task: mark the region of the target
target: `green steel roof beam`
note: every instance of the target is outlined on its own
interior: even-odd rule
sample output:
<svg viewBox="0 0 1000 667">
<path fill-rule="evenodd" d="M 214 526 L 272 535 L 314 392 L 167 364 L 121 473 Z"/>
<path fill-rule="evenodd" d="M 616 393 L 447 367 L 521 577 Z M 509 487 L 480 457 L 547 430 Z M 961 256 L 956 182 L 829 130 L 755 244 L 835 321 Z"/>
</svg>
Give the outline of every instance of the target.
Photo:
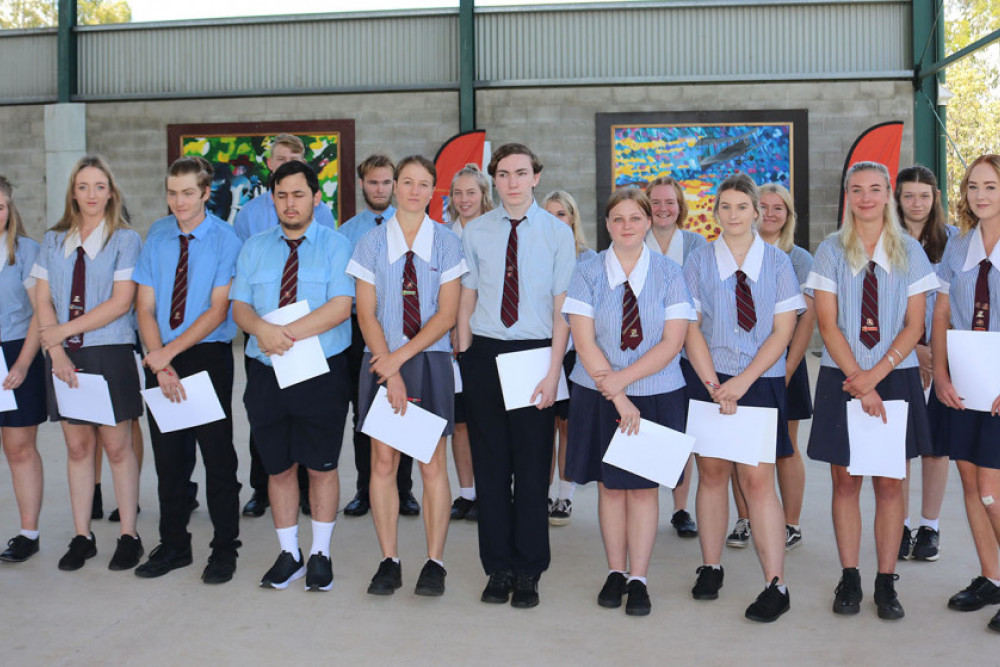
<svg viewBox="0 0 1000 667">
<path fill-rule="evenodd" d="M 77 0 L 58 0 L 57 62 L 58 73 L 57 80 L 58 103 L 70 103 L 77 93 L 77 61 L 78 55 L 75 29 L 77 24 Z"/>
</svg>

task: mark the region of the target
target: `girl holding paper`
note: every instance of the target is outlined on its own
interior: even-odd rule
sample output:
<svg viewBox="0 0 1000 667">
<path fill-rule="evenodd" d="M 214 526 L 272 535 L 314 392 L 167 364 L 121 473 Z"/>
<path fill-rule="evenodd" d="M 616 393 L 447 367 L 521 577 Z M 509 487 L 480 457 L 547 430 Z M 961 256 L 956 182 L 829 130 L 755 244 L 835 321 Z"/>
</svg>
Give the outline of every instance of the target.
<svg viewBox="0 0 1000 667">
<path fill-rule="evenodd" d="M 958 611 L 975 611 L 987 605 L 1000 603 L 1000 567 L 998 563 L 998 542 L 1000 538 L 1000 469 L 1000 396 L 994 400 L 989 412 L 967 409 L 952 383 L 948 363 L 947 335 L 949 329 L 965 331 L 1000 331 L 1000 275 L 997 270 L 1000 254 L 1000 154 L 982 155 L 972 162 L 961 183 L 961 199 L 958 206 L 961 235 L 949 242 L 939 268 L 941 286 L 933 317 L 934 388 L 941 403 L 950 408 L 947 418 L 950 455 L 956 462 L 962 481 L 967 514 L 982 572 L 968 587 L 951 598 L 947 606 Z M 1000 632 L 1000 612 L 989 621 L 989 629 Z"/>
<path fill-rule="evenodd" d="M 359 424 L 361 428 L 381 384 L 395 413 L 404 414 L 409 401 L 419 402 L 419 406 L 447 420 L 447 425 L 429 463 L 420 463 L 424 491 L 423 502 L 428 557 L 416 583 L 416 594 L 436 596 L 444 594 L 446 573 L 442 561 L 450 514 L 450 491 L 447 473 L 445 438 L 453 432 L 454 384 L 449 333 L 456 321 L 461 275 L 466 271 L 459 237 L 424 214 L 437 180 L 433 163 L 420 155 L 401 159 L 395 170 L 397 209 L 393 219 L 367 233 L 359 242 L 346 272 L 355 277 L 358 320 L 366 343 L 362 369 L 359 386 L 361 406 Z M 401 586 L 401 570 L 398 554 L 398 493 L 395 480 L 401 452 L 372 437 L 372 470 L 369 491 L 374 523 L 383 557 L 367 593 L 388 596 Z"/>
<path fill-rule="evenodd" d="M 109 567 L 113 570 L 133 569 L 144 551 L 136 531 L 139 474 L 130 421 L 143 415 L 137 368 L 133 354 L 134 333 L 132 307 L 136 287 L 131 278 L 142 245 L 138 234 L 127 227 L 122 196 L 106 162 L 100 156 L 84 156 L 73 168 L 68 184 L 65 210 L 60 220 L 46 234 L 31 275 L 37 279 L 36 298 L 41 344 L 47 353 L 51 374 L 48 386 L 50 419 L 61 420 L 68 451 L 68 472 L 75 536 L 58 566 L 64 570 L 76 570 L 98 553 L 90 527 L 94 482 L 94 458 L 99 434 L 111 467 L 121 522 L 121 535 Z M 108 384 L 115 425 L 104 425 L 60 417 L 53 382 L 78 387 L 77 372 L 101 375 Z"/>
<path fill-rule="evenodd" d="M 6 550 L 0 553 L 0 560 L 8 562 L 23 562 L 39 550 L 39 520 L 43 491 L 43 467 L 36 446 L 37 427 L 46 419 L 44 363 L 39 352 L 37 320 L 34 316 L 34 279 L 29 274 L 39 250 L 38 243 L 27 237 L 13 198 L 13 188 L 4 176 L 0 176 L 0 250 L 3 254 L 0 269 L 0 339 L 7 372 L 2 381 L 3 390 L 12 391 L 17 404 L 17 409 L 0 412 L 0 439 L 10 470 L 21 521 L 20 533 L 8 541 Z"/>
<path fill-rule="evenodd" d="M 894 211 L 889 173 L 883 164 L 862 161 L 849 168 L 844 185 L 848 204 L 840 232 L 820 244 L 806 287 L 813 289 L 818 321 L 824 348 L 816 390 L 816 406 L 808 449 L 809 457 L 831 464 L 833 487 L 833 519 L 843 573 L 835 594 L 833 612 L 840 614 L 858 614 L 863 593 L 858 569 L 861 532 L 860 494 L 864 477 L 850 475 L 851 449 L 848 434 L 847 403 L 858 398 L 864 414 L 887 419 L 882 400 L 907 401 L 906 456 L 911 458 L 931 451 L 928 422 L 914 347 L 923 334 L 926 293 L 937 288 L 938 281 L 919 242 L 904 233 Z M 905 615 L 893 585 L 898 576 L 894 573 L 903 522 L 902 479 L 873 475 L 876 505 L 875 532 L 878 561 L 874 599 L 880 619 L 899 619 Z"/>
<path fill-rule="evenodd" d="M 575 384 L 570 403 L 567 475 L 578 483 L 599 482 L 599 518 L 610 572 L 597 600 L 601 607 L 618 608 L 627 593 L 626 614 L 647 616 L 651 609 L 646 577 L 658 525 L 658 484 L 602 461 L 617 428 L 629 435 L 639 432 L 640 417 L 679 431 L 684 427 L 686 400 L 678 358 L 689 322 L 694 318 L 694 309 L 679 266 L 645 247 L 643 240 L 650 227 L 652 214 L 648 198 L 637 188 L 622 188 L 611 195 L 606 206 L 606 225 L 613 244 L 609 249 L 576 265 L 562 310 L 568 316 L 577 351 L 577 361 L 569 379 Z"/>
<path fill-rule="evenodd" d="M 738 405 L 777 409 L 775 450 L 778 457 L 792 454 L 786 422 L 785 352 L 792 338 L 798 313 L 806 308 L 791 262 L 784 252 L 764 242 L 754 230 L 760 216 L 758 187 L 747 175 L 739 173 L 724 180 L 717 190 L 714 213 L 723 235 L 712 244 L 694 252 L 683 270 L 699 314 L 699 323 L 690 325 L 685 349 L 701 383 L 688 386 L 692 398 L 719 403 L 723 414 L 734 414 Z M 791 599 L 783 582 L 785 533 L 782 509 L 775 490 L 775 464 L 762 462 L 755 465 L 736 463 L 736 473 L 747 503 L 755 534 L 754 543 L 765 576 L 766 588 L 746 610 L 746 618 L 761 622 L 772 622 L 789 609 Z M 697 494 L 697 509 L 704 566 L 700 567 L 692 595 L 699 600 L 716 599 L 723 582 L 721 559 L 728 519 L 728 487 L 733 465 L 730 460 L 698 455 L 699 483 Z"/>
</svg>

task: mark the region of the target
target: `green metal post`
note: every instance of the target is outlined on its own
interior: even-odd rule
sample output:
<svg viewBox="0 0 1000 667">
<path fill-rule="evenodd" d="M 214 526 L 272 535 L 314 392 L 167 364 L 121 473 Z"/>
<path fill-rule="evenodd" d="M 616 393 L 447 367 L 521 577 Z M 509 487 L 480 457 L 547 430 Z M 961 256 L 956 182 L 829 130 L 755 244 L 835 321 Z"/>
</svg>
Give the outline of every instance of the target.
<svg viewBox="0 0 1000 667">
<path fill-rule="evenodd" d="M 936 160 L 935 170 L 938 177 L 941 194 L 941 203 L 947 219 L 948 210 L 948 197 L 947 140 L 946 132 L 947 126 L 946 106 L 938 106 L 938 113 L 941 122 L 935 124 L 937 144 L 936 149 Z M 938 22 L 935 37 L 935 53 L 933 57 L 935 61 L 939 61 L 945 57 L 945 28 L 943 14 Z M 935 90 L 935 101 L 937 101 L 936 93 L 938 87 L 945 79 L 944 70 L 931 77 L 925 77 L 924 81 L 933 85 Z M 944 12 L 943 6 L 939 6 L 937 11 Z"/>
<path fill-rule="evenodd" d="M 914 78 L 914 152 L 916 161 L 934 170 L 941 185 L 941 190 L 945 193 L 947 175 L 944 130 L 938 123 L 934 113 L 937 106 L 938 76 L 921 77 L 921 71 L 943 58 L 944 40 L 944 20 L 942 0 L 913 0 L 912 7 Z"/>
<path fill-rule="evenodd" d="M 476 129 L 475 92 L 474 84 L 476 73 L 474 0 L 460 0 L 459 13 L 459 22 L 460 42 L 459 46 L 460 68 L 459 110 L 460 116 L 460 133 Z"/>
<path fill-rule="evenodd" d="M 58 0 L 57 68 L 58 98 L 58 103 L 69 103 L 77 92 L 77 43 L 75 29 L 77 22 L 77 0 Z"/>
</svg>

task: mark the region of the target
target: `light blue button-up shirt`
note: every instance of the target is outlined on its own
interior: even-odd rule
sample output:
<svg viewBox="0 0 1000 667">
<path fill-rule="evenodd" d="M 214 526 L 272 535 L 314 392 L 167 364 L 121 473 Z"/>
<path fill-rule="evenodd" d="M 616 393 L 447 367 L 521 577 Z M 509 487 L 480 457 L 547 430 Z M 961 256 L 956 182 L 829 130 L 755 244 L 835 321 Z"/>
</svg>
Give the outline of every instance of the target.
<svg viewBox="0 0 1000 667">
<path fill-rule="evenodd" d="M 233 226 L 240 239 L 244 242 L 251 236 L 271 228 L 278 226 L 279 222 L 271 191 L 265 191 L 250 201 L 238 212 Z M 336 227 L 332 212 L 328 205 L 321 201 L 314 209 L 313 220 L 332 229 Z"/>
<path fill-rule="evenodd" d="M 370 231 L 378 226 L 375 220 L 376 216 L 382 216 L 384 225 L 389 220 L 394 217 L 395 211 L 394 207 L 390 205 L 387 209 L 377 214 L 366 208 L 362 211 L 338 227 L 338 232 L 345 236 L 350 242 L 352 254 L 360 239 Z"/>
<path fill-rule="evenodd" d="M 30 274 L 39 252 L 39 243 L 25 236 L 20 236 L 16 240 L 14 265 L 9 264 L 6 250 L 7 233 L 0 234 L 0 250 L 2 261 L 0 265 L 0 340 L 9 341 L 25 339 L 33 311 L 27 291 L 33 287 L 36 281 Z"/>
</svg>

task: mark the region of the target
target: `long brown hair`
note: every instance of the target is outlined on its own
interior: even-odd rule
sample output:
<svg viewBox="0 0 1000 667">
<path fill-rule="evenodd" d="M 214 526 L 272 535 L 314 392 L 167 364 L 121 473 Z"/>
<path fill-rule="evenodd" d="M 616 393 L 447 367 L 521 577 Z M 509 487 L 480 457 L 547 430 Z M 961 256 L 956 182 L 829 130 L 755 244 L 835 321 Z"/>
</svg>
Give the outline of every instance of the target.
<svg viewBox="0 0 1000 667">
<path fill-rule="evenodd" d="M 64 212 L 58 222 L 52 227 L 53 231 L 62 232 L 78 231 L 81 221 L 81 216 L 79 207 L 74 197 L 75 179 L 82 170 L 89 167 L 97 168 L 104 173 L 108 180 L 110 197 L 105 209 L 105 245 L 116 230 L 129 227 L 129 223 L 124 210 L 124 199 L 116 183 L 110 168 L 104 158 L 98 155 L 85 155 L 76 164 L 71 172 L 67 188 Z"/>
<path fill-rule="evenodd" d="M 904 230 L 908 231 L 901 202 L 903 185 L 907 183 L 925 184 L 932 187 L 933 203 L 927 220 L 918 239 L 932 264 L 940 262 L 947 243 L 946 218 L 941 202 L 940 193 L 937 179 L 934 173 L 926 167 L 918 164 L 905 168 L 898 173 L 894 195 L 895 199 L 897 214 Z"/>
<path fill-rule="evenodd" d="M 19 237 L 26 237 L 27 235 L 24 228 L 22 219 L 15 205 L 13 194 L 13 186 L 5 176 L 0 175 L 0 193 L 6 200 L 8 214 L 6 244 L 6 248 L 8 260 L 8 265 L 13 266 L 16 260 L 16 250 Z"/>
</svg>

